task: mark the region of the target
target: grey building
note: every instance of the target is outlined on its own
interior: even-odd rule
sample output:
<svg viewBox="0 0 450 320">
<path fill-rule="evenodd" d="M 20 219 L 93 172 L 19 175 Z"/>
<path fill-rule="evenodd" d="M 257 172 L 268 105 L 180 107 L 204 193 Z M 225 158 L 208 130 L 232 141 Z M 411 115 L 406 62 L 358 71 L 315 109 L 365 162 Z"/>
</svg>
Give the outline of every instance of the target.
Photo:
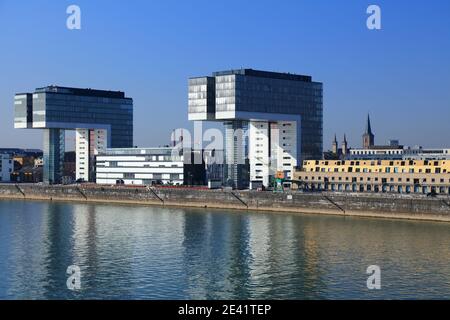
<svg viewBox="0 0 450 320">
<path fill-rule="evenodd" d="M 254 184 L 268 185 L 271 177 L 278 171 L 286 172 L 287 177 L 292 176 L 293 169 L 304 160 L 321 158 L 323 146 L 323 84 L 312 80 L 310 76 L 245 69 L 215 72 L 212 76 L 189 78 L 189 121 L 220 121 L 225 123 L 225 156 L 226 160 L 225 171 L 225 184 L 238 188 L 245 188 Z"/>
<path fill-rule="evenodd" d="M 43 150 L 44 168 L 44 183 L 60 183 L 62 177 L 65 146 L 65 130 L 77 130 L 77 136 L 76 142 L 77 160 L 76 169 L 78 178 L 94 181 L 92 174 L 95 168 L 94 156 L 108 147 L 115 148 L 133 147 L 133 99 L 125 97 L 124 92 L 73 88 L 54 86 L 49 86 L 36 89 L 34 93 L 28 93 L 16 94 L 14 103 L 15 111 L 14 126 L 20 129 L 44 129 L 44 146 Z"/>
</svg>

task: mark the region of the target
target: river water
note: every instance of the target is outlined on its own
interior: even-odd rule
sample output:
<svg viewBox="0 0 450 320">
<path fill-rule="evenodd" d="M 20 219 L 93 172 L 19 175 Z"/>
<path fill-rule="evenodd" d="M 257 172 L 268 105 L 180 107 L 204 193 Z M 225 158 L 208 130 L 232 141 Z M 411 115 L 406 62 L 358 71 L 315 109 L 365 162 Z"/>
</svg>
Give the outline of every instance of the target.
<svg viewBox="0 0 450 320">
<path fill-rule="evenodd" d="M 312 215 L 299 215 L 200 209 L 175 209 L 139 206 L 9 201 L 0 201 L 0 299 L 423 299 L 450 299 L 450 223 L 441 223 Z M 377 265 L 381 271 L 381 290 L 369 290 L 367 286 L 367 267 Z M 68 266 L 77 266 L 80 270 L 70 278 L 81 287 L 77 290 L 68 289 Z"/>
</svg>

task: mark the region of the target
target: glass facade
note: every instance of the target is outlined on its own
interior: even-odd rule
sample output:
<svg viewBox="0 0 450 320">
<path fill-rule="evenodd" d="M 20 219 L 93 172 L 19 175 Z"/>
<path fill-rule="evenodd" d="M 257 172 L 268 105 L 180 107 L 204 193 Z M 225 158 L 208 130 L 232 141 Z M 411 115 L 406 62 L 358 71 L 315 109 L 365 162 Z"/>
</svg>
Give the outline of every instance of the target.
<svg viewBox="0 0 450 320">
<path fill-rule="evenodd" d="M 260 120 L 281 121 L 276 118 L 280 115 L 301 116 L 300 132 L 301 160 L 317 159 L 322 157 L 323 147 L 323 87 L 322 83 L 312 81 L 312 77 L 293 74 L 261 71 L 249 69 L 234 70 L 217 72 L 213 73 L 214 77 L 194 78 L 189 80 L 189 94 L 190 104 L 189 113 L 191 120 L 201 120 L 199 114 L 205 113 L 205 110 L 215 110 L 215 117 L 207 120 Z M 204 91 L 214 90 L 215 102 L 205 98 L 210 96 L 209 92 Z M 258 119 L 258 114 L 265 114 L 265 119 Z M 213 78 L 215 82 L 214 86 L 210 83 Z M 194 114 L 196 115 L 196 119 L 190 116 Z M 205 85 L 207 78 L 209 85 Z M 202 120 L 206 120 L 206 114 Z"/>
<path fill-rule="evenodd" d="M 236 75 L 230 75 L 226 76 L 218 76 L 216 79 L 216 112 L 236 111 L 236 102 L 237 98 L 236 83 Z"/>
<path fill-rule="evenodd" d="M 189 88 L 188 99 L 189 115 L 192 120 L 208 120 L 214 118 L 215 110 L 215 82 L 214 78 L 210 77 L 203 77 L 201 78 L 195 78 L 189 79 Z"/>
<path fill-rule="evenodd" d="M 224 121 L 226 134 L 225 143 L 225 152 L 227 159 L 225 169 L 225 184 L 244 185 L 243 179 L 247 179 L 246 167 L 238 164 L 240 155 L 236 153 L 239 148 L 228 132 L 240 128 L 248 127 L 248 121 L 265 121 L 276 124 L 285 121 L 295 122 L 296 130 L 295 137 L 296 141 L 282 143 L 281 146 L 286 152 L 290 149 L 295 150 L 294 158 L 299 163 L 305 160 L 322 158 L 323 146 L 323 87 L 322 83 L 312 81 L 310 76 L 262 71 L 250 69 L 239 69 L 212 73 L 214 77 L 193 78 L 189 80 L 189 120 L 203 120 Z M 210 99 L 213 92 L 215 99 Z M 248 161 L 248 153 L 244 154 Z M 215 110 L 212 116 L 210 110 Z M 270 148 L 270 145 L 264 147 Z M 210 82 L 214 81 L 214 85 Z"/>
<path fill-rule="evenodd" d="M 133 146 L 133 103 L 132 99 L 121 97 L 109 97 L 106 91 L 104 96 L 89 95 L 88 89 L 85 96 L 66 93 L 57 93 L 49 92 L 35 93 L 33 96 L 33 123 L 38 125 L 34 127 L 60 127 L 64 128 L 72 126 L 72 129 L 78 128 L 95 129 L 110 127 L 110 147 L 117 148 Z"/>
<path fill-rule="evenodd" d="M 301 123 L 301 158 L 304 160 L 321 158 L 323 147 L 323 85 L 316 82 L 296 80 L 254 76 L 251 72 L 250 75 L 235 74 L 231 75 L 221 75 L 216 77 L 216 111 L 219 115 L 222 112 L 234 112 L 236 118 L 240 118 L 240 113 L 244 112 L 249 113 L 279 114 L 288 115 L 300 115 L 302 120 Z M 271 120 L 277 120 L 276 116 Z M 253 116 L 257 119 L 257 114 Z"/>
<path fill-rule="evenodd" d="M 17 128 L 32 128 L 32 94 L 19 94 L 15 96 L 14 105 L 14 126 Z"/>
<path fill-rule="evenodd" d="M 104 129 L 107 136 L 107 146 L 113 148 L 126 148 L 133 147 L 133 99 L 125 97 L 124 92 L 87 89 L 70 88 L 53 86 L 36 89 L 33 94 L 17 94 L 15 98 L 15 128 L 24 128 L 46 129 L 44 136 L 44 149 L 48 152 L 44 154 L 44 182 L 51 183 L 59 183 L 61 176 L 60 166 L 57 159 L 57 154 L 64 153 L 64 144 L 58 144 L 57 136 L 64 135 L 64 130 L 88 129 L 93 130 Z"/>
<path fill-rule="evenodd" d="M 224 123 L 225 131 L 225 146 L 226 146 L 224 154 L 225 158 L 224 173 L 224 182 L 226 186 L 232 187 L 240 189 L 248 188 L 249 184 L 250 175 L 249 171 L 250 167 L 248 158 L 249 148 L 248 135 L 249 125 L 248 121 L 229 121 Z"/>
<path fill-rule="evenodd" d="M 65 144 L 65 131 L 60 129 L 45 129 L 44 132 L 43 157 L 44 168 L 43 173 L 43 177 L 44 181 L 50 184 L 57 183 L 61 181 L 64 166 Z"/>
</svg>

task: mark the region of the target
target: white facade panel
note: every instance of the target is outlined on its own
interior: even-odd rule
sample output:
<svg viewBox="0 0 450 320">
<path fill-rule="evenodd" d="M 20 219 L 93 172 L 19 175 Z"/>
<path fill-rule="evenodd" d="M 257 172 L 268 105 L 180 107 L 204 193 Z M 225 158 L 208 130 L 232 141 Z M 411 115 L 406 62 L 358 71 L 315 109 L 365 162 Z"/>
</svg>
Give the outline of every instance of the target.
<svg viewBox="0 0 450 320">
<path fill-rule="evenodd" d="M 97 161 L 111 161 L 115 162 L 120 161 L 146 161 L 146 157 L 140 156 L 108 156 L 101 155 L 97 156 Z"/>
<path fill-rule="evenodd" d="M 99 178 L 104 179 L 108 178 L 111 179 L 123 179 L 124 176 L 123 173 L 99 173 L 97 172 L 96 176 L 98 180 Z"/>
<path fill-rule="evenodd" d="M 183 163 L 181 162 L 160 162 L 162 161 L 154 162 L 147 162 L 149 161 L 142 162 L 138 162 L 134 161 L 132 162 L 118 162 L 117 165 L 119 167 L 128 167 L 137 168 L 141 167 L 141 168 L 145 167 L 158 168 L 163 167 L 167 168 L 178 167 L 183 167 Z"/>
<path fill-rule="evenodd" d="M 167 173 L 172 174 L 183 173 L 183 168 L 134 168 L 106 167 L 97 166 L 97 173 L 157 173 L 162 174 Z"/>
<path fill-rule="evenodd" d="M 264 121 L 251 121 L 249 124 L 249 149 L 250 171 L 250 179 L 252 186 L 260 184 L 268 187 L 270 183 L 270 177 L 275 176 L 277 172 L 285 172 L 285 179 L 291 179 L 298 162 L 297 160 L 298 142 L 301 137 L 297 137 L 297 122 L 293 121 L 266 122 Z"/>
<path fill-rule="evenodd" d="M 103 129 L 76 129 L 76 180 L 81 179 L 85 181 L 89 181 L 93 178 L 89 176 L 94 170 L 94 160 L 97 155 L 106 151 L 107 143 L 107 131 Z"/>
<path fill-rule="evenodd" d="M 252 183 L 257 181 L 262 183 L 265 187 L 269 185 L 269 174 L 271 162 L 270 157 L 269 142 L 269 123 L 261 121 L 251 121 L 249 124 L 249 151 L 250 173 L 250 182 Z"/>
<path fill-rule="evenodd" d="M 81 180 L 88 181 L 89 179 L 89 164 L 89 129 L 77 129 L 75 133 L 76 137 L 76 180 L 83 179 Z"/>
<path fill-rule="evenodd" d="M 182 185 L 184 176 L 184 163 L 179 155 L 173 156 L 165 148 L 161 149 L 156 149 L 117 150 L 118 155 L 110 154 L 99 155 L 96 159 L 96 175 L 98 184 L 115 184 L 122 179 L 124 184 L 137 185 L 150 185 L 156 183 Z M 139 156 L 139 154 L 148 152 L 147 156 Z M 167 161 L 170 157 L 174 161 Z M 131 152 L 127 156 L 126 152 Z"/>
</svg>

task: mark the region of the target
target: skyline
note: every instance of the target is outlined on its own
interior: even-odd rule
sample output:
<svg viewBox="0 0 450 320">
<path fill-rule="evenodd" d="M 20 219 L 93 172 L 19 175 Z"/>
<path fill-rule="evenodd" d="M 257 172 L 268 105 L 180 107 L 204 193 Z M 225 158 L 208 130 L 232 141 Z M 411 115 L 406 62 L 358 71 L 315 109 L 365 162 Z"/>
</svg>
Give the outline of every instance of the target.
<svg viewBox="0 0 450 320">
<path fill-rule="evenodd" d="M 450 63 L 446 57 L 450 55 L 450 3 L 435 0 L 431 6 L 424 1 L 392 3 L 377 1 L 382 10 L 382 31 L 371 31 L 366 28 L 366 8 L 370 3 L 362 0 L 351 3 L 331 4 L 321 1 L 314 3 L 275 2 L 263 1 L 256 4 L 241 4 L 232 0 L 228 6 L 202 1 L 188 4 L 175 2 L 153 3 L 140 2 L 135 7 L 122 3 L 75 1 L 82 9 L 82 30 L 70 30 L 65 27 L 67 6 L 72 2 L 62 1 L 56 5 L 51 0 L 25 4 L 0 0 L 0 42 L 5 50 L 1 50 L 0 104 L 2 112 L 0 119 L 0 147 L 41 148 L 43 135 L 13 131 L 13 105 L 14 93 L 52 84 L 58 85 L 124 91 L 135 101 L 135 146 L 148 147 L 168 144 L 172 129 L 192 127 L 187 118 L 187 81 L 189 77 L 208 73 L 212 70 L 233 69 L 242 67 L 274 71 L 308 74 L 324 84 L 324 150 L 329 149 L 335 133 L 340 143 L 345 132 L 350 146 L 360 148 L 366 117 L 370 113 L 377 144 L 384 144 L 389 139 L 399 139 L 403 145 L 430 147 L 450 147 L 445 139 L 450 133 L 447 123 L 450 118 L 450 93 L 447 89 L 450 78 Z M 200 9 L 184 14 L 191 5 Z M 230 23 L 216 25 L 228 18 Z M 206 24 L 216 28 L 205 28 Z"/>
</svg>

